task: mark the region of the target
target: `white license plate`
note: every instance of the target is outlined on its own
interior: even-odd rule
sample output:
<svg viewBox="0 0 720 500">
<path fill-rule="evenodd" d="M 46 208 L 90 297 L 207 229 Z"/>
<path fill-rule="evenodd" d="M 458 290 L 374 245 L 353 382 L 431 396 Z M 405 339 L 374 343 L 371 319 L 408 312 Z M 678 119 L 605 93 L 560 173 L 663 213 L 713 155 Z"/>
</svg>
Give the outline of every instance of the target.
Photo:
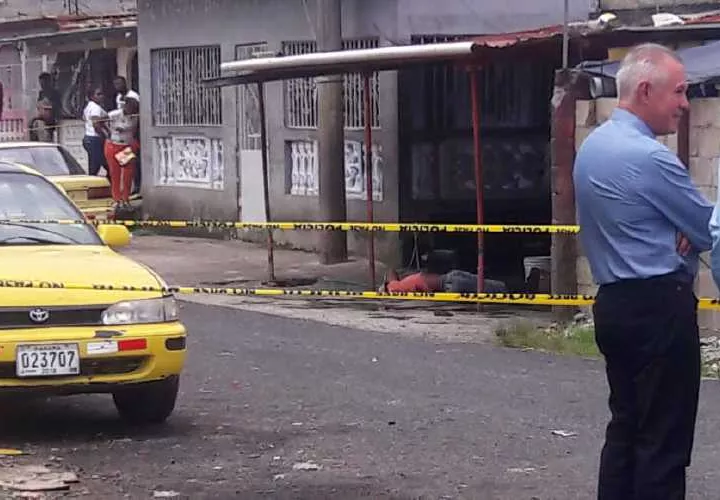
<svg viewBox="0 0 720 500">
<path fill-rule="evenodd" d="M 29 344 L 27 345 L 18 345 L 16 356 L 16 372 L 18 377 L 34 377 L 79 375 L 80 371 L 80 363 L 79 348 L 77 344 Z"/>
</svg>

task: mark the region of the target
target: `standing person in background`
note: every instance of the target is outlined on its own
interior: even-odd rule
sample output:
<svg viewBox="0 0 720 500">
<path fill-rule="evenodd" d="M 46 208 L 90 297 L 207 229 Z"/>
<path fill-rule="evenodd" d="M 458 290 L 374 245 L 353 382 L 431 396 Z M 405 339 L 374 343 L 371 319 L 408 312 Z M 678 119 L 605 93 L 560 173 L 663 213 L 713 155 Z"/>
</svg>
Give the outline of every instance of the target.
<svg viewBox="0 0 720 500">
<path fill-rule="evenodd" d="M 611 416 L 600 461 L 598 498 L 602 500 L 680 500 L 686 497 L 686 468 L 691 464 L 701 373 L 697 299 L 693 290 L 700 253 L 711 248 L 709 221 L 713 207 L 698 190 L 678 156 L 655 138 L 676 132 L 682 115 L 688 110 L 687 79 L 683 63 L 673 51 L 659 44 L 644 44 L 631 49 L 624 58 L 616 76 L 619 102 L 610 119 L 594 130 L 579 148 L 574 167 L 574 181 L 581 243 L 587 255 L 595 282 L 600 286 L 593 307 L 596 343 L 605 358 Z"/>
<path fill-rule="evenodd" d="M 55 138 L 55 127 L 49 125 L 52 121 L 52 106 L 49 100 L 46 98 L 38 102 L 37 109 L 39 114 L 31 120 L 29 126 L 29 135 L 30 141 L 45 142 L 54 142 Z"/>
<path fill-rule="evenodd" d="M 103 107 L 104 97 L 102 89 L 98 88 L 90 92 L 88 96 L 89 100 L 83 111 L 83 118 L 85 125 L 85 134 L 82 143 L 85 150 L 88 156 L 88 169 L 90 175 L 97 175 L 101 167 L 105 167 L 109 175 L 109 171 L 105 157 L 104 148 L 105 141 L 109 134 L 107 123 L 108 115 Z"/>
<path fill-rule="evenodd" d="M 126 77 L 121 76 L 117 76 L 113 82 L 116 93 L 116 109 L 123 109 L 126 96 L 133 98 L 139 102 L 139 94 L 135 91 L 128 88 Z M 138 126 L 136 129 L 137 151 L 137 156 L 134 169 L 134 183 L 133 194 L 139 193 L 141 182 L 141 167 L 139 145 L 140 138 L 139 123 L 138 119 Z M 139 107 L 136 113 L 139 114 Z"/>
<path fill-rule="evenodd" d="M 139 101 L 139 94 L 135 91 L 128 88 L 126 79 L 122 76 L 116 76 L 113 82 L 116 93 L 115 99 L 116 105 L 116 109 L 120 110 L 123 109 L 124 102 L 126 97 L 131 97 Z"/>
<path fill-rule="evenodd" d="M 58 141 L 57 132 L 57 128 L 61 119 L 62 101 L 60 94 L 54 85 L 53 78 L 50 73 L 44 72 L 40 74 L 38 79 L 40 87 L 37 102 L 38 118 L 42 120 L 47 128 L 48 133 L 51 138 L 51 142 Z"/>
<path fill-rule="evenodd" d="M 134 174 L 135 165 L 139 148 L 135 138 L 138 121 L 137 114 L 139 107 L 139 101 L 132 97 L 126 97 L 123 108 L 118 110 L 114 110 L 109 113 L 109 124 L 110 134 L 109 138 L 105 143 L 105 157 L 110 170 L 112 196 L 115 203 L 115 210 L 131 208 L 129 203 Z"/>
</svg>

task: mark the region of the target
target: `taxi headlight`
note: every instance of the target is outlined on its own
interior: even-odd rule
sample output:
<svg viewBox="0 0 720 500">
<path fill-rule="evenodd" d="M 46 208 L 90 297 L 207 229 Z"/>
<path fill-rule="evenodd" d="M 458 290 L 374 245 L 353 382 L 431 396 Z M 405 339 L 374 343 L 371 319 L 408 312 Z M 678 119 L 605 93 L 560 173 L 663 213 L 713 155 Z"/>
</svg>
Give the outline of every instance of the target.
<svg viewBox="0 0 720 500">
<path fill-rule="evenodd" d="M 178 309 L 175 297 L 163 297 L 165 298 L 125 301 L 116 303 L 104 311 L 102 315 L 102 321 L 104 325 L 140 324 L 147 323 L 158 323 L 174 321 L 178 319 Z"/>
</svg>

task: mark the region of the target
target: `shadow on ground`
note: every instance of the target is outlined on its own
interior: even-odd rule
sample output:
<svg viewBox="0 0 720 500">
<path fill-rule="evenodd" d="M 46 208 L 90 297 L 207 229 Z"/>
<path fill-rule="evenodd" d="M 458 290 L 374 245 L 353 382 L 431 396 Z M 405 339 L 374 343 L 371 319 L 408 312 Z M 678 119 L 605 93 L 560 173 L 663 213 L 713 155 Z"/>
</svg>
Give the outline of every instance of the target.
<svg viewBox="0 0 720 500">
<path fill-rule="evenodd" d="M 4 445 L 46 445 L 59 442 L 68 443 L 85 443 L 97 440 L 132 438 L 146 438 L 181 437 L 187 435 L 191 430 L 189 422 L 182 417 L 169 420 L 166 425 L 146 427 L 131 426 L 123 422 L 116 413 L 110 395 L 81 395 L 77 396 L 27 399 L 15 397 L 3 397 L 0 401 L 0 436 Z"/>
</svg>

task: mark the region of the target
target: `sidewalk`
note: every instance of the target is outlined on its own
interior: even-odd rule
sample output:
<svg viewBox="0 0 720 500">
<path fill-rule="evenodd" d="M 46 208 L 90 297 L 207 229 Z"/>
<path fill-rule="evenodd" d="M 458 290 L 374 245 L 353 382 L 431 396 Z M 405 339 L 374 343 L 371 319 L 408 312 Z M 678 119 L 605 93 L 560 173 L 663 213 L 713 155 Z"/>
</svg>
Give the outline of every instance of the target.
<svg viewBox="0 0 720 500">
<path fill-rule="evenodd" d="M 545 323 L 549 322 L 549 311 L 540 311 L 517 307 L 487 306 L 481 314 L 471 304 L 436 303 L 413 301 L 390 301 L 288 297 L 248 297 L 198 294 L 194 295 L 179 295 L 180 300 L 202 304 L 234 308 L 293 318 L 318 321 L 338 326 L 345 326 L 385 333 L 398 333 L 414 337 L 418 336 L 446 341 L 469 342 L 486 342 L 492 339 L 499 324 L 511 318 L 523 318 Z M 135 235 L 131 244 L 122 253 L 155 269 L 170 285 L 189 286 L 255 288 L 267 287 L 267 250 L 262 246 L 244 241 L 149 235 Z M 316 254 L 297 250 L 275 249 L 275 273 L 278 284 L 270 287 L 356 291 L 371 290 L 367 260 L 355 258 L 346 263 L 326 266 L 320 263 Z M 375 267 L 378 284 L 382 279 L 386 270 L 379 262 Z"/>
</svg>

